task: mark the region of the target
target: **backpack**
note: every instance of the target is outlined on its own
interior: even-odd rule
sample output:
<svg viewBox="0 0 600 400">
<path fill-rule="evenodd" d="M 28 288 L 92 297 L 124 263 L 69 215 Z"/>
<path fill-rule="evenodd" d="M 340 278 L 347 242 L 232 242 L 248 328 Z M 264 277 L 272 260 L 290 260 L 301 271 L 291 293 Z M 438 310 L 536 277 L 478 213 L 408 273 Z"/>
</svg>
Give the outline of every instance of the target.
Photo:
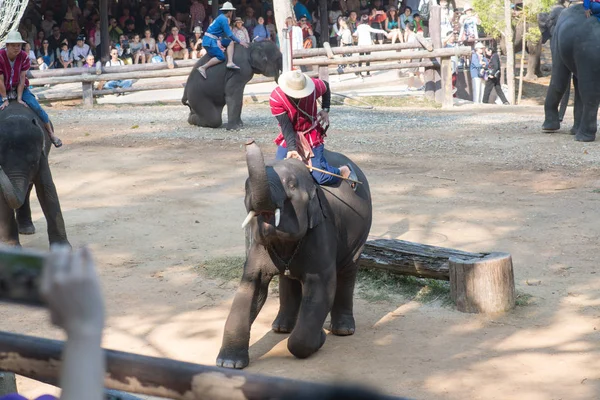
<svg viewBox="0 0 600 400">
<path fill-rule="evenodd" d="M 421 3 L 418 11 L 423 21 L 428 21 L 430 16 L 430 0 L 421 0 Z"/>
</svg>

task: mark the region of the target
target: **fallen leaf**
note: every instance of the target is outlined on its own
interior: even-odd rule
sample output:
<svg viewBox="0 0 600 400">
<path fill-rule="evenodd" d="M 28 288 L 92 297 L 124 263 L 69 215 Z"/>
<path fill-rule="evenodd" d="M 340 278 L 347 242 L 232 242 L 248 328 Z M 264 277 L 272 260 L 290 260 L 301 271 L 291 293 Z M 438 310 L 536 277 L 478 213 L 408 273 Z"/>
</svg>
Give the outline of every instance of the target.
<svg viewBox="0 0 600 400">
<path fill-rule="evenodd" d="M 582 385 L 587 379 L 588 378 L 584 378 L 581 382 Z"/>
<path fill-rule="evenodd" d="M 139 128 L 139 125 L 135 125 L 131 127 L 131 129 L 135 129 Z"/>
<path fill-rule="evenodd" d="M 529 286 L 537 286 L 541 285 L 541 280 L 536 282 L 530 282 L 527 280 L 526 279 L 526 284 Z"/>
</svg>

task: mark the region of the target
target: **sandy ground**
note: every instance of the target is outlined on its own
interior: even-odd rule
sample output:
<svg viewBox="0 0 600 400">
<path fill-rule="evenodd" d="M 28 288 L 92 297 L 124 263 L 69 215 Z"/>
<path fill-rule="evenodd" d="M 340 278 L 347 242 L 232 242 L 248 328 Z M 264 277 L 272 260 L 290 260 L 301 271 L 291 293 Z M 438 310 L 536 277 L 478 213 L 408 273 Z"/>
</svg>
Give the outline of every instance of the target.
<svg viewBox="0 0 600 400">
<path fill-rule="evenodd" d="M 373 237 L 390 237 L 473 251 L 505 251 L 513 254 L 517 291 L 533 296 L 529 304 L 502 316 L 467 315 L 436 303 L 426 304 L 405 300 L 372 303 L 359 298 L 356 305 L 357 333 L 349 338 L 329 335 L 323 349 L 307 360 L 295 360 L 286 349 L 286 336 L 269 332 L 278 308 L 277 297 L 270 297 L 252 329 L 251 364 L 247 371 L 314 381 L 347 381 L 371 385 L 388 393 L 419 399 L 600 399 L 600 308 L 598 262 L 600 187 L 600 144 L 579 144 L 564 132 L 546 136 L 539 131 L 543 116 L 541 107 L 469 107 L 449 111 L 398 109 L 359 110 L 342 106 L 333 111 L 328 147 L 347 153 L 362 166 L 370 181 L 374 205 Z M 52 167 L 72 245 L 90 244 L 97 260 L 108 308 L 104 345 L 109 348 L 213 365 L 220 346 L 222 331 L 236 285 L 207 279 L 194 267 L 211 258 L 243 254 L 243 184 L 247 174 L 242 144 L 247 136 L 255 137 L 268 155 L 274 154 L 274 122 L 265 105 L 244 108 L 245 129 L 241 133 L 188 127 L 185 108 L 178 106 L 101 106 L 91 111 L 62 106 L 49 109 L 65 146 L 51 153 Z M 49 324 L 46 312 L 13 306 L 1 306 L 0 315 L 4 330 L 61 339 L 63 334 Z M 47 249 L 45 223 L 37 202 L 33 201 L 37 235 L 21 238 L 25 247 Z M 54 389 L 19 378 L 20 391 L 29 397 Z"/>
</svg>

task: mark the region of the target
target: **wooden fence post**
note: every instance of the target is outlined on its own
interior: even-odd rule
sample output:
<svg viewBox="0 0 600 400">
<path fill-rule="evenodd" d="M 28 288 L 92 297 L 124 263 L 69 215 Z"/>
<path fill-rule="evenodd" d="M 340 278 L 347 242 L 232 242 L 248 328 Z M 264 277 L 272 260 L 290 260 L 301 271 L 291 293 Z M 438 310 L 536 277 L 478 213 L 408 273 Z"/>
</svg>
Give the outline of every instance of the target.
<svg viewBox="0 0 600 400">
<path fill-rule="evenodd" d="M 442 86 L 441 91 L 443 95 L 442 108 L 451 108 L 453 105 L 452 80 L 452 62 L 451 58 L 446 57 L 442 58 L 441 67 L 441 78 Z"/>
<path fill-rule="evenodd" d="M 441 103 L 443 99 L 441 78 L 439 69 L 434 67 L 425 69 L 425 96 L 429 99 Z M 441 30 L 441 7 L 435 3 L 430 8 L 429 33 L 434 50 L 441 49 L 442 47 Z"/>
<path fill-rule="evenodd" d="M 93 82 L 82 82 L 83 102 L 84 109 L 85 108 L 93 108 L 94 103 L 93 90 Z"/>
</svg>

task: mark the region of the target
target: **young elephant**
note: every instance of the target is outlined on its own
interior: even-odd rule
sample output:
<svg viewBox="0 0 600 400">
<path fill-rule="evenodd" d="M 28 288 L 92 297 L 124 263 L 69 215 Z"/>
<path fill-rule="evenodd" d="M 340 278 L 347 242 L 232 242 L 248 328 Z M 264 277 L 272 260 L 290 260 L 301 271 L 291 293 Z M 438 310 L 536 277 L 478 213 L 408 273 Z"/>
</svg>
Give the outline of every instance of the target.
<svg viewBox="0 0 600 400">
<path fill-rule="evenodd" d="M 342 154 L 327 152 L 326 157 L 332 165 L 351 165 L 361 183 L 355 193 L 348 183 L 342 182 L 335 186 L 321 187 L 316 184 L 305 165 L 301 161 L 290 159 L 269 163 L 266 167 L 260 150 L 252 140 L 245 148 L 250 179 L 246 181 L 245 205 L 249 213 L 244 224 L 249 223 L 253 239 L 244 267 L 243 276 L 226 323 L 222 346 L 217 359 L 217 366 L 232 368 L 245 368 L 249 363 L 248 351 L 251 326 L 267 297 L 269 283 L 273 276 L 280 275 L 280 311 L 272 326 L 275 332 L 290 333 L 288 348 L 295 357 L 305 358 L 317 351 L 325 341 L 323 323 L 331 311 L 331 333 L 338 335 L 352 335 L 355 329 L 353 314 L 353 293 L 357 269 L 357 262 L 370 229 L 372 218 L 371 196 L 366 178 L 360 169 Z"/>
<path fill-rule="evenodd" d="M 29 196 L 33 184 L 36 188 L 36 193 L 47 221 L 49 240 L 50 244 L 56 243 L 69 244 L 56 190 L 48 163 L 48 153 L 50 149 L 50 142 L 47 138 L 41 121 L 32 110 L 14 102 L 0 112 L 0 242 L 19 245 L 19 233 L 30 234 L 34 233 L 35 229 L 31 220 L 31 213 L 29 205 Z"/>
</svg>

